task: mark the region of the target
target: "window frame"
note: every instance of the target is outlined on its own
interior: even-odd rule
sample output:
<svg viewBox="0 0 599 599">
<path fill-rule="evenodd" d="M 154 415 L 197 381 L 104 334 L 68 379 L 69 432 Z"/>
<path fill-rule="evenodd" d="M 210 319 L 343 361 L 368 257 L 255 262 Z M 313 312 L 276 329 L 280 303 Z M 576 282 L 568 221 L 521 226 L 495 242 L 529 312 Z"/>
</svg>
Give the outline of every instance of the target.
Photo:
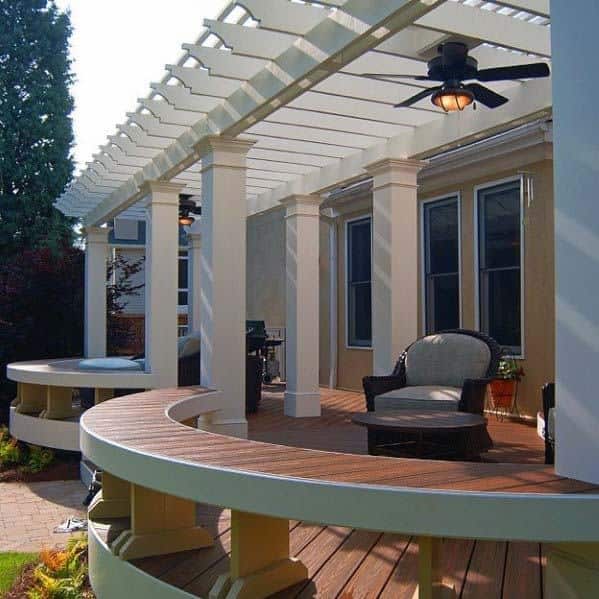
<svg viewBox="0 0 599 599">
<path fill-rule="evenodd" d="M 372 293 L 372 282 L 373 240 L 373 218 L 372 214 L 366 214 L 359 216 L 350 218 L 344 221 L 344 226 L 345 240 L 344 244 L 345 266 L 345 286 L 345 348 L 352 350 L 361 350 L 372 351 L 372 332 L 371 335 L 371 340 L 369 345 L 352 345 L 350 342 L 350 312 L 349 308 L 350 304 L 349 258 L 350 248 L 350 237 L 349 232 L 351 224 L 360 221 L 364 221 L 368 220 L 370 224 L 371 272 L 370 284 Z M 371 327 L 372 325 L 372 310 L 371 312 Z"/>
<path fill-rule="evenodd" d="M 419 212 L 420 228 L 420 271 L 421 325 L 420 329 L 422 335 L 427 335 L 427 292 L 426 243 L 427 239 L 426 237 L 425 216 L 426 205 L 451 201 L 455 200 L 457 204 L 458 222 L 458 307 L 459 311 L 458 326 L 461 329 L 463 325 L 463 303 L 462 280 L 463 269 L 462 266 L 462 199 L 460 190 L 455 192 L 429 198 L 420 201 Z"/>
<path fill-rule="evenodd" d="M 506 353 L 505 357 L 521 360 L 525 359 L 525 236 L 525 210 L 524 175 L 517 175 L 479 184 L 473 188 L 473 205 L 474 215 L 473 219 L 474 231 L 474 261 L 475 323 L 477 330 L 481 331 L 480 281 L 480 235 L 479 216 L 480 194 L 486 190 L 502 185 L 513 183 L 519 183 L 520 199 L 519 205 L 520 209 L 520 353 Z"/>
</svg>

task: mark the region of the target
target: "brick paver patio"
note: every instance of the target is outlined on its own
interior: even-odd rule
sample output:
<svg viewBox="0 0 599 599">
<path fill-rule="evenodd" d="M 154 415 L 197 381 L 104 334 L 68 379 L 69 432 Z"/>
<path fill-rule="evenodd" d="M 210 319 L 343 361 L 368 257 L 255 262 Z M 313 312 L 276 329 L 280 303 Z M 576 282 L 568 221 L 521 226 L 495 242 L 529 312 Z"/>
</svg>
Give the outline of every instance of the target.
<svg viewBox="0 0 599 599">
<path fill-rule="evenodd" d="M 51 482 L 25 483 L 0 483 L 0 551 L 38 551 L 43 548 L 64 544 L 68 538 L 68 534 L 53 532 L 54 528 L 62 523 L 70 516 L 84 517 L 85 511 L 82 505 L 82 501 L 86 494 L 86 488 L 78 481 L 55 481 Z"/>
</svg>

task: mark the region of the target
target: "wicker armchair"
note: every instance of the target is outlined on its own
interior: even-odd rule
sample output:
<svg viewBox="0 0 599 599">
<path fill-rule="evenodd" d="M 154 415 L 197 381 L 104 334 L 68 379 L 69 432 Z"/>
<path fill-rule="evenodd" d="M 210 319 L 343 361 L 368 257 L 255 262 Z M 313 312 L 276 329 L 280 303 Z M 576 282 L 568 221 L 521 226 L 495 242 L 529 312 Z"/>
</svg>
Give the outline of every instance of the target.
<svg viewBox="0 0 599 599">
<path fill-rule="evenodd" d="M 459 406 L 459 410 L 472 413 L 482 414 L 484 410 L 484 403 L 486 387 L 492 378 L 496 375 L 502 350 L 495 340 L 480 332 L 460 329 L 441 331 L 435 335 L 456 334 L 467 335 L 483 341 L 488 347 L 490 352 L 489 364 L 484 378 L 464 380 Z M 367 411 L 375 411 L 375 397 L 390 391 L 403 388 L 407 386 L 406 373 L 406 361 L 409 350 L 415 344 L 411 344 L 399 358 L 392 373 L 387 376 L 368 376 L 363 378 L 363 386 L 366 398 Z M 419 338 L 415 343 L 426 337 Z"/>
<path fill-rule="evenodd" d="M 380 409 L 388 409 L 388 403 L 394 409 L 429 409 L 456 410 L 483 415 L 487 383 L 496 375 L 501 354 L 501 348 L 495 340 L 480 332 L 460 329 L 441 331 L 433 336 L 422 337 L 409 346 L 399 358 L 392 373 L 387 376 L 368 376 L 363 378 L 363 386 L 365 394 L 367 411 L 374 411 L 377 403 Z M 428 342 L 435 352 L 433 340 L 443 336 L 456 334 L 468 336 L 483 342 L 488 348 L 488 363 L 483 362 L 479 369 L 479 376 L 472 378 L 467 377 L 456 383 L 443 383 L 434 379 L 438 373 L 428 365 L 431 383 L 421 380 L 427 377 L 427 365 L 420 365 L 420 381 L 415 384 L 410 381 L 407 364 L 410 351 Z M 381 444 L 385 442 L 393 443 L 393 433 L 370 432 L 369 437 L 369 444 Z M 492 442 L 486 431 L 478 442 L 481 451 L 492 447 Z M 440 401 L 419 398 L 418 395 L 427 394 L 428 390 L 437 396 L 449 397 Z M 417 351 L 412 351 L 410 368 L 414 368 L 414 362 L 418 357 Z M 389 397 L 393 391 L 404 389 L 403 393 L 396 393 L 397 397 Z M 445 364 L 443 369 L 451 371 L 451 363 Z M 410 395 L 410 391 L 415 391 L 414 396 Z M 463 372 L 469 368 L 461 368 Z M 446 350 L 444 358 L 448 357 Z M 447 387 L 436 387 L 440 385 Z"/>
<path fill-rule="evenodd" d="M 543 431 L 545 446 L 545 464 L 554 464 L 555 458 L 555 433 L 554 429 L 555 423 L 555 383 L 551 382 L 545 384 L 542 388 L 542 397 L 544 424 L 544 431 Z"/>
</svg>

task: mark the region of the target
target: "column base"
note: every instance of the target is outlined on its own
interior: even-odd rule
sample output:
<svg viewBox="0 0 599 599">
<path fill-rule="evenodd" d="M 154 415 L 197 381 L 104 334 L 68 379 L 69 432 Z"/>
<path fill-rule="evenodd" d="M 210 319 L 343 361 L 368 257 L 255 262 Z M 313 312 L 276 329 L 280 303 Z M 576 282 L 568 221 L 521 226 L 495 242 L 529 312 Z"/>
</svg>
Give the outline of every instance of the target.
<svg viewBox="0 0 599 599">
<path fill-rule="evenodd" d="M 132 530 L 123 531 L 111 545 L 112 552 L 123 560 L 129 560 L 188 551 L 212 546 L 214 542 L 213 538 L 204 528 L 198 526 L 190 528 L 167 530 L 162 530 L 152 533 L 135 534 Z"/>
<path fill-rule="evenodd" d="M 204 431 L 241 438 L 248 438 L 248 424 L 246 419 L 219 419 L 217 415 L 208 415 L 205 417 L 200 417 L 197 422 L 197 428 Z"/>
<path fill-rule="evenodd" d="M 321 415 L 320 394 L 319 392 L 313 393 L 302 393 L 287 391 L 284 398 L 284 413 L 288 416 L 301 418 L 302 417 L 318 417 Z"/>
<path fill-rule="evenodd" d="M 103 491 L 100 490 L 93 499 L 88 508 L 88 519 L 96 520 L 129 517 L 131 512 L 130 501 L 128 497 L 123 499 L 104 499 L 102 495 Z"/>
<path fill-rule="evenodd" d="M 308 570 L 302 562 L 293 558 L 287 558 L 274 563 L 261 570 L 244 577 L 233 580 L 229 574 L 221 575 L 209 593 L 209 599 L 261 599 L 283 590 L 308 578 Z"/>
</svg>

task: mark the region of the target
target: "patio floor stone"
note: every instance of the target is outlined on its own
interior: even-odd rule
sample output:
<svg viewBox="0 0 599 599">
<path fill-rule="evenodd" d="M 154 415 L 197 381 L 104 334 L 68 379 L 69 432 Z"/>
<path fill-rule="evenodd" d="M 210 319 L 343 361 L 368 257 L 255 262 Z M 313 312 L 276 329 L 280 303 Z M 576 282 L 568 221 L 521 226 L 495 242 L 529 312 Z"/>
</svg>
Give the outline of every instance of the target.
<svg viewBox="0 0 599 599">
<path fill-rule="evenodd" d="M 62 523 L 70 516 L 85 517 L 85 511 L 82 501 L 86 494 L 86 488 L 78 481 L 54 481 L 50 482 L 22 483 L 0 483 L 0 551 L 20 551 L 33 552 L 65 544 L 70 534 L 52 532 L 54 528 Z"/>
</svg>

